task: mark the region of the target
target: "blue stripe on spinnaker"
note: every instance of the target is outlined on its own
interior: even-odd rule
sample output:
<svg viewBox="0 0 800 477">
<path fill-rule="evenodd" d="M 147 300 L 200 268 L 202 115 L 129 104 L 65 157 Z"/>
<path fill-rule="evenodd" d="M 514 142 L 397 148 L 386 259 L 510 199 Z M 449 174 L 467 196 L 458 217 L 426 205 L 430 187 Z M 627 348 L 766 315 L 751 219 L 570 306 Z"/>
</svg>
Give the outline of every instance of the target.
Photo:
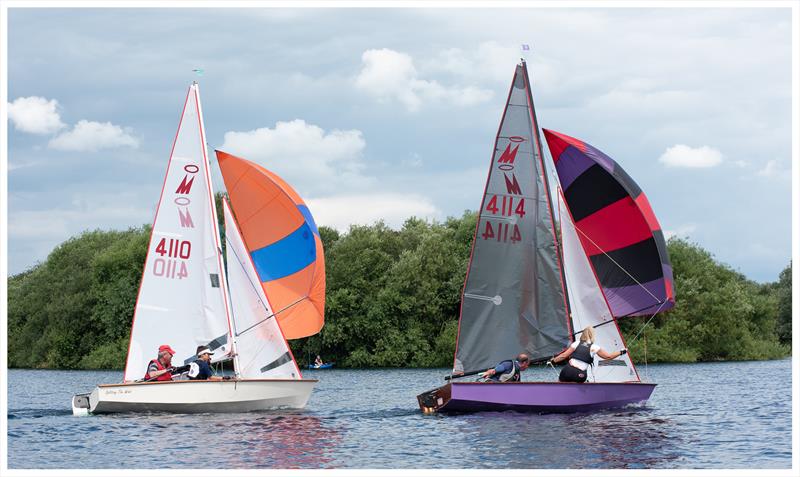
<svg viewBox="0 0 800 477">
<path fill-rule="evenodd" d="M 304 217 L 307 223 L 308 223 L 315 234 L 319 235 L 318 229 L 316 225 L 313 217 L 310 211 L 306 205 L 302 204 L 297 206 Z"/>
<path fill-rule="evenodd" d="M 282 239 L 272 244 L 252 252 L 251 255 L 258 275 L 261 282 L 276 280 L 295 273 L 305 268 L 316 260 L 316 244 L 312 230 L 308 223 L 304 222 L 298 229 Z"/>
</svg>

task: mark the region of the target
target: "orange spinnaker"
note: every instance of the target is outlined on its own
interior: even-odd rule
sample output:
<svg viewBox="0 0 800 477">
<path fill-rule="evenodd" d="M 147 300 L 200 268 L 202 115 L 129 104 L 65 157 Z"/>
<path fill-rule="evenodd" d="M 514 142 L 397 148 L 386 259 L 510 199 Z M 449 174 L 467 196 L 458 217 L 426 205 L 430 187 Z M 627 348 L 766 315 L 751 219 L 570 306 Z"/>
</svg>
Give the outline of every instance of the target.
<svg viewBox="0 0 800 477">
<path fill-rule="evenodd" d="M 267 298 L 284 334 L 287 339 L 297 339 L 318 333 L 324 324 L 325 286 L 325 263 L 322 243 L 318 230 L 309 210 L 296 191 L 277 175 L 252 162 L 220 151 L 215 151 L 230 200 L 231 206 Z"/>
</svg>

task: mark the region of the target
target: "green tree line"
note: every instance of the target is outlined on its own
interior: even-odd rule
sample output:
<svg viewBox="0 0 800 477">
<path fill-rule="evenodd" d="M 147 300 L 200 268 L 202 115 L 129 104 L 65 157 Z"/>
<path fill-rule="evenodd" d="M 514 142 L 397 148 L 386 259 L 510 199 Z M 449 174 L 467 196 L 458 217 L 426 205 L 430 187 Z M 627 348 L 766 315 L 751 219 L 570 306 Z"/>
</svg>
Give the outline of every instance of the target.
<svg viewBox="0 0 800 477">
<path fill-rule="evenodd" d="M 411 217 L 397 231 L 380 222 L 367 226 L 351 226 L 345 234 L 324 226 L 319 228 L 325 249 L 327 286 L 326 325 L 318 335 L 290 342 L 297 361 L 304 363 L 318 355 L 343 367 L 444 367 L 452 365 L 460 300 L 477 214 L 466 211 L 462 216 L 431 223 Z M 88 231 L 57 246 L 43 263 L 8 279 L 8 361 L 10 367 L 81 369 L 120 369 L 124 366 L 132 317 L 151 227 L 145 226 L 124 231 Z M 643 328 L 649 317 L 624 319 L 619 322 L 636 361 L 661 362 L 772 359 L 789 355 L 791 339 L 791 263 L 773 283 L 759 284 L 748 279 L 688 240 L 672 238 L 667 245 L 674 269 L 677 304 L 671 311 L 657 315 Z"/>
</svg>

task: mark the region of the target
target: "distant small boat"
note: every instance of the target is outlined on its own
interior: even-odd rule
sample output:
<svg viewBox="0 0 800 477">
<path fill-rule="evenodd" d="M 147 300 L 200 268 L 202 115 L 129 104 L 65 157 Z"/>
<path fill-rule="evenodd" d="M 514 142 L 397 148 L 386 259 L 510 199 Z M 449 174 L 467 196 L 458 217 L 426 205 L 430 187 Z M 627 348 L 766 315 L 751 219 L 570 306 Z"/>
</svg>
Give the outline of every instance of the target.
<svg viewBox="0 0 800 477">
<path fill-rule="evenodd" d="M 315 364 L 311 364 L 307 365 L 307 369 L 329 369 L 333 367 L 335 363 L 331 362 L 332 363 L 324 363 L 319 365 Z"/>
</svg>

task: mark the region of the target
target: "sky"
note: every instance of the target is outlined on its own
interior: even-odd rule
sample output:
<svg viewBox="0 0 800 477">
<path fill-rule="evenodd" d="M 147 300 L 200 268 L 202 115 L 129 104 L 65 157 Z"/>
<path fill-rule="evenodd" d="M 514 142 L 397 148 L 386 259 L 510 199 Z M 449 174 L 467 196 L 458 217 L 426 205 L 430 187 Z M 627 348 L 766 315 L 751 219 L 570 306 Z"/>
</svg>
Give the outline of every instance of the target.
<svg viewBox="0 0 800 477">
<path fill-rule="evenodd" d="M 193 79 L 199 82 L 209 146 L 253 160 L 284 177 L 306 200 L 318 224 L 346 231 L 350 223 L 369 224 L 379 219 L 396 228 L 409 216 L 440 220 L 478 209 L 508 88 L 524 44 L 540 126 L 580 138 L 614 158 L 645 191 L 666 235 L 688 238 L 752 280 L 774 281 L 791 259 L 791 65 L 791 9 L 780 8 L 352 8 L 346 9 L 222 8 L 11 8 L 8 13 L 8 155 L 8 274 L 17 274 L 44 260 L 53 247 L 84 230 L 125 228 L 151 223 L 186 92 Z M 225 187 L 214 163 L 215 189 Z"/>
</svg>

